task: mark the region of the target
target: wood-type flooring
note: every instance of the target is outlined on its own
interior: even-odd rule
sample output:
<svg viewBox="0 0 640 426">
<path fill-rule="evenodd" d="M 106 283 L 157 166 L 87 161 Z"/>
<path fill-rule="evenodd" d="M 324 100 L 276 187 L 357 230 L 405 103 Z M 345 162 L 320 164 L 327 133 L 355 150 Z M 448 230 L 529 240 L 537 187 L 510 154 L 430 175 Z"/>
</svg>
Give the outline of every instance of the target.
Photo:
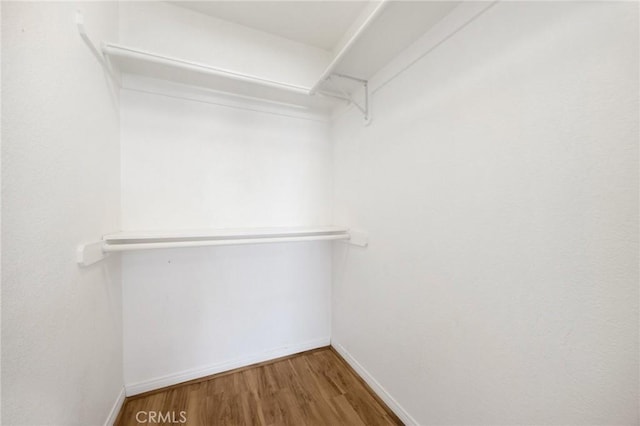
<svg viewBox="0 0 640 426">
<path fill-rule="evenodd" d="M 370 389 L 332 347 L 325 347 L 199 379 L 127 398 L 115 424 L 120 426 L 141 425 L 174 425 L 178 424 L 199 426 L 234 425 L 296 425 L 325 425 L 329 426 L 352 425 L 356 426 L 398 425 L 403 424 Z"/>
</svg>

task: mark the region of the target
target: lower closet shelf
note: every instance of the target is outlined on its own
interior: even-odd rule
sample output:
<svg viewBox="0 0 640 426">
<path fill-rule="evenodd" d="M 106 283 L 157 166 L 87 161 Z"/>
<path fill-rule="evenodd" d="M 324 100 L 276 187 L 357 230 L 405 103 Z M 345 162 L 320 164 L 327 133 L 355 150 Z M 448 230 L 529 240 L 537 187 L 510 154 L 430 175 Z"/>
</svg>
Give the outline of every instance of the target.
<svg viewBox="0 0 640 426">
<path fill-rule="evenodd" d="M 213 229 L 194 231 L 164 231 L 142 232 L 124 232 L 106 235 L 102 238 L 104 242 L 103 248 L 104 252 L 125 251 L 160 248 L 183 247 L 268 243 L 295 241 L 307 241 L 326 240 L 349 239 L 348 229 L 337 227 L 322 227 L 320 228 L 255 228 L 233 229 Z"/>
<path fill-rule="evenodd" d="M 360 233 L 352 233 L 348 228 L 331 226 L 332 227 L 267 228 L 215 229 L 184 231 L 129 231 L 105 235 L 101 241 L 80 246 L 78 250 L 78 263 L 85 266 L 95 263 L 104 258 L 107 253 L 139 250 L 171 248 L 213 246 L 221 245 L 256 244 L 268 243 L 334 240 L 345 240 L 360 246 L 367 246 L 366 236 Z"/>
</svg>

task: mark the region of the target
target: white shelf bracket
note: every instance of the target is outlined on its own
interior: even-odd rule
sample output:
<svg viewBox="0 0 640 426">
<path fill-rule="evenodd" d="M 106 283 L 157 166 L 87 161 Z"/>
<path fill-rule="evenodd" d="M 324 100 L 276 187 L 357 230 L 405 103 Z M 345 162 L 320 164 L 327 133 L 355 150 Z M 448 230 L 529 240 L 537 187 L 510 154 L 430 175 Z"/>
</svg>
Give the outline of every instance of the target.
<svg viewBox="0 0 640 426">
<path fill-rule="evenodd" d="M 366 233 L 358 231 L 350 230 L 349 233 L 350 238 L 346 241 L 347 243 L 361 247 L 367 247 L 368 245 L 368 236 Z"/>
<path fill-rule="evenodd" d="M 366 80 L 338 73 L 331 73 L 324 81 L 330 82 L 333 77 L 354 81 L 362 85 L 363 93 L 363 100 L 362 104 L 354 100 L 353 96 L 336 86 L 333 87 L 341 93 L 337 94 L 330 92 L 322 91 L 318 91 L 320 94 L 331 97 L 348 101 L 359 109 L 363 115 L 365 120 L 368 124 L 370 120 L 370 109 L 369 94 L 368 81 Z"/>
<path fill-rule="evenodd" d="M 103 249 L 104 245 L 104 241 L 101 240 L 96 242 L 80 245 L 77 250 L 77 256 L 76 260 L 79 265 L 86 267 L 105 259 L 109 255 Z"/>
<path fill-rule="evenodd" d="M 92 41 L 89 37 L 86 31 L 84 24 L 84 19 L 82 14 L 80 11 L 76 11 L 76 24 L 79 34 L 93 55 L 102 67 L 112 80 L 116 83 L 118 87 L 121 87 L 121 83 L 119 79 L 113 72 L 109 64 L 99 49 L 94 45 Z"/>
</svg>

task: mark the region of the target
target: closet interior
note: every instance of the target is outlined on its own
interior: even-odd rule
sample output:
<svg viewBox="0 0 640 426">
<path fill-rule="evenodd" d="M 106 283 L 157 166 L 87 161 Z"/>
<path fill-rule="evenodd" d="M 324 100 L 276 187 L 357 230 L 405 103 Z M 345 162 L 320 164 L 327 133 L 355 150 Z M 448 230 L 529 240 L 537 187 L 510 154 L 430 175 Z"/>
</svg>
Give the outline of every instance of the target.
<svg viewBox="0 0 640 426">
<path fill-rule="evenodd" d="M 403 424 L 632 424 L 638 417 L 638 239 L 638 4 L 634 2 L 442 1 L 264 1 L 2 2 L 3 216 L 3 417 L 7 424 L 114 424 L 126 400 L 164 388 L 307 351 L 319 350 L 317 360 L 339 357 L 370 393 Z"/>
</svg>

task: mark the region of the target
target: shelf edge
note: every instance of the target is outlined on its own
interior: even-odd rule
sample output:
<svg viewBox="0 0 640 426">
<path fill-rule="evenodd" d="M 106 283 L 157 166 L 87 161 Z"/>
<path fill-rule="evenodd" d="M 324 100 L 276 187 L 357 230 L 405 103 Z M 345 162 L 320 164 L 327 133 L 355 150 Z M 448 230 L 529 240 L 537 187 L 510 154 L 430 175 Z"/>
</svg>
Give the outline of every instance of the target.
<svg viewBox="0 0 640 426">
<path fill-rule="evenodd" d="M 233 71 L 204 64 L 198 62 L 181 59 L 121 45 L 113 43 L 105 43 L 102 48 L 103 53 L 109 57 L 139 60 L 162 65 L 194 71 L 234 80 L 287 91 L 307 96 L 311 94 L 311 88 L 282 82 L 263 78 L 253 75 Z"/>
</svg>

